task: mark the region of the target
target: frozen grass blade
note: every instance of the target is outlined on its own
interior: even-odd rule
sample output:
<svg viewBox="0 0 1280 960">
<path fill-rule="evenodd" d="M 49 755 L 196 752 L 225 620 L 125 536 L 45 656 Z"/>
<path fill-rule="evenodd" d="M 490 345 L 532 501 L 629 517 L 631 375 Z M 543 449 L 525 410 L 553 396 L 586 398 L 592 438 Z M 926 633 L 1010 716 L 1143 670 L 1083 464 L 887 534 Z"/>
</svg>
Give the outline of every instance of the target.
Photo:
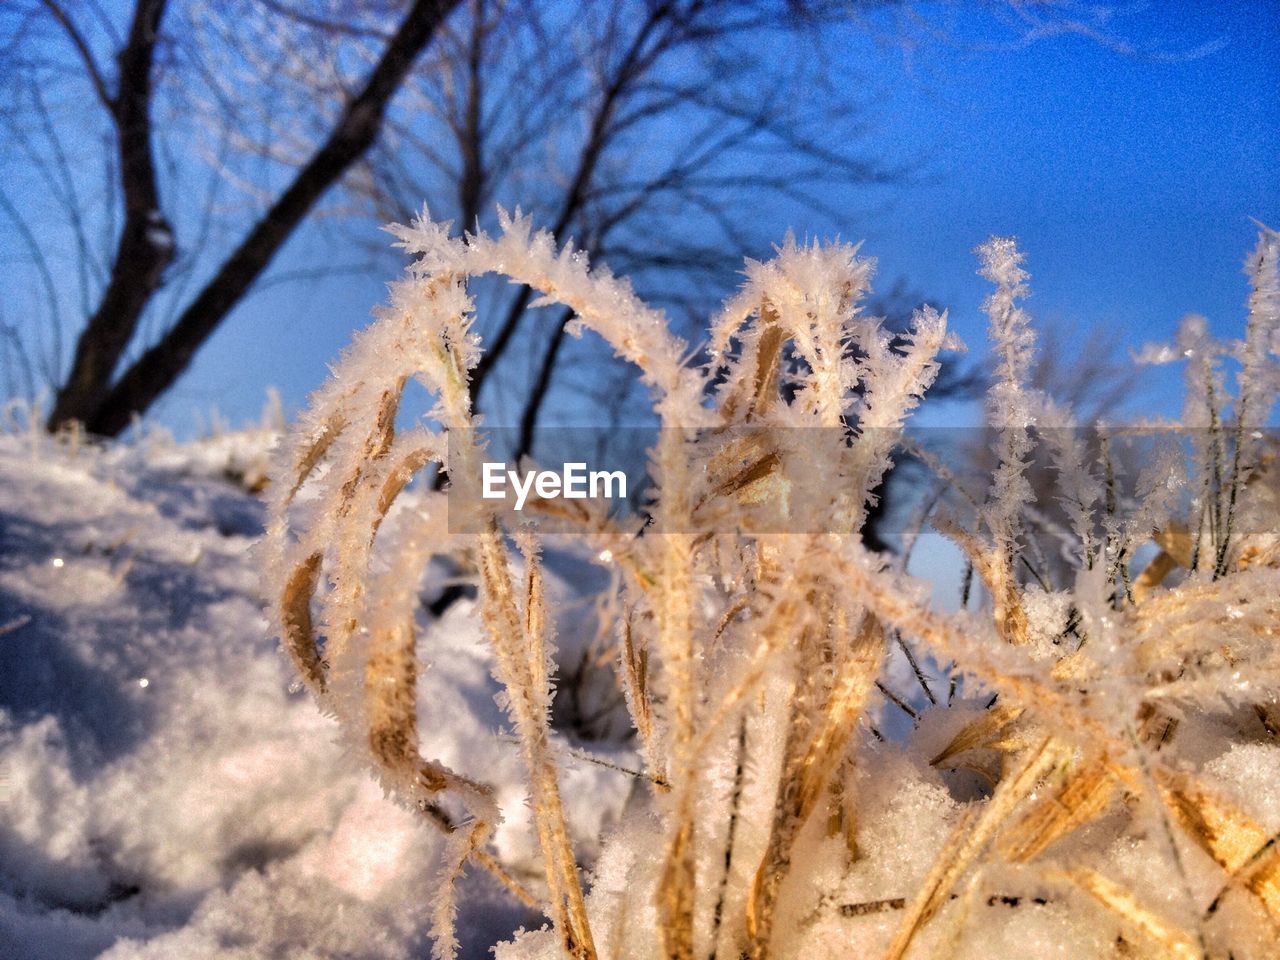
<svg viewBox="0 0 1280 960">
<path fill-rule="evenodd" d="M 1254 288 L 1244 340 L 1222 345 L 1194 318 L 1153 359 L 1187 358 L 1189 459 L 1169 447 L 1127 470 L 1117 430 L 1100 431 L 1098 463 L 1072 415 L 1029 386 L 1033 348 L 1022 256 L 1013 240 L 996 238 L 979 248 L 997 369 L 986 407 L 996 461 L 984 503 L 964 492 L 963 476 L 902 435 L 951 341 L 945 314 L 922 308 L 904 335 L 861 311 L 875 265 L 847 244 L 783 244 L 769 263 L 748 263 L 744 287 L 711 323 L 707 365 L 623 282 L 517 216 L 502 215 L 499 234 L 459 237 L 425 217 L 392 231 L 415 260 L 372 326 L 359 334 L 277 455 L 265 559 L 276 627 L 301 678 L 392 793 L 449 836 L 433 914 L 437 956 L 454 954 L 455 879 L 477 862 L 523 903 L 541 905 L 553 926 L 497 947 L 499 960 L 829 956 L 850 944 L 889 958 L 966 949 L 977 925 L 1016 939 L 1037 928 L 1045 905 L 1084 942 L 1100 922 L 1113 924 L 1106 948 L 1200 957 L 1204 943 L 1272 936 L 1280 909 L 1280 855 L 1274 825 L 1216 782 L 1238 749 L 1274 759 L 1280 686 L 1280 534 L 1275 523 L 1280 490 L 1264 426 L 1277 388 L 1277 235 L 1264 229 L 1247 268 Z M 483 346 L 472 330 L 471 282 L 494 273 L 572 311 L 571 333 L 591 330 L 639 372 L 661 432 L 648 458 L 653 494 L 648 525 L 610 516 L 607 504 L 533 498 L 520 528 L 463 491 L 487 454 L 467 385 Z M 489 846 L 501 816 L 494 787 L 421 755 L 416 687 L 436 629 L 420 612 L 419 575 L 439 555 L 475 569 L 487 649 L 522 759 L 540 863 L 517 865 L 543 881 L 530 893 Z M 577 859 L 598 838 L 578 836 L 562 764 L 572 754 L 552 728 L 557 612 L 549 599 L 539 522 L 569 525 L 610 575 L 595 603 L 593 662 L 616 662 L 617 697 L 629 710 L 644 771 L 595 864 Z M 930 526 L 960 547 L 966 569 L 964 610 L 940 612 L 901 561 L 869 553 L 860 541 L 872 496 L 901 448 L 935 474 L 908 540 Z M 1149 904 L 1117 852 L 1131 847 L 1178 883 L 1179 905 Z M 425 423 L 397 435 L 402 398 L 412 379 L 432 396 Z M 914 728 L 886 745 L 876 690 L 896 699 Z M 961 798 L 950 771 L 979 770 L 991 791 Z M 413 478 L 434 466 L 450 481 L 450 494 L 413 489 Z M 1044 441 L 1049 490 L 1033 498 L 1035 439 Z M 1132 562 L 1149 540 L 1155 548 L 1144 570 Z M 901 694 L 909 666 L 920 696 Z"/>
</svg>

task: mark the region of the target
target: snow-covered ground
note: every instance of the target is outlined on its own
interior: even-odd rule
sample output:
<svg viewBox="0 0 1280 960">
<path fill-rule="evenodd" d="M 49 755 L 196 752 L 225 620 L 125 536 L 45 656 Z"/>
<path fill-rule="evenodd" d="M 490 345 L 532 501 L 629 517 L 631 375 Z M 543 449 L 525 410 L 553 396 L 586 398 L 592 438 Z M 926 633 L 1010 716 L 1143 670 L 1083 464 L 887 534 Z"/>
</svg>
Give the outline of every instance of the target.
<svg viewBox="0 0 1280 960">
<path fill-rule="evenodd" d="M 252 484 L 269 436 L 243 434 L 184 446 L 153 439 L 129 446 L 73 450 L 41 438 L 0 436 L 0 958 L 30 958 L 394 958 L 430 956 L 429 892 L 438 870 L 438 833 L 384 797 L 363 768 L 338 746 L 338 728 L 300 691 L 266 626 L 251 546 L 261 530 L 262 508 L 243 483 Z M 506 739 L 471 602 L 463 599 L 432 627 L 430 661 L 419 691 L 427 753 L 498 785 L 505 821 L 495 841 L 505 862 L 536 869 L 516 746 Z M 462 956 L 487 956 L 490 944 L 542 919 L 511 904 L 484 872 L 472 870 L 459 896 Z M 571 768 L 566 795 L 584 799 L 571 813 L 587 838 L 597 836 L 625 799 L 629 784 L 615 772 L 580 763 Z"/>
<path fill-rule="evenodd" d="M 153 434 L 136 443 L 77 449 L 39 434 L 0 435 L 0 960 L 287 958 L 425 958 L 431 956 L 432 904 L 441 871 L 441 837 L 422 818 L 386 800 L 338 727 L 301 691 L 262 614 L 261 505 L 254 494 L 272 437 L 264 430 L 180 445 Z M 881 949 L 898 925 L 904 895 L 917 888 L 975 795 L 975 774 L 937 770 L 929 762 L 987 702 L 985 698 L 926 713 L 915 733 L 894 735 L 895 707 L 870 714 L 890 742 L 870 745 L 857 779 L 860 860 L 846 864 L 842 838 L 819 840 L 805 866 L 810 886 L 783 905 L 795 934 L 778 948 L 778 957 L 843 956 L 850 943 Z M 540 886 L 537 846 L 529 821 L 521 758 L 505 724 L 474 604 L 463 598 L 424 631 L 418 694 L 423 753 L 495 787 L 504 818 L 494 840 L 500 860 L 533 890 Z M 653 903 L 634 891 L 653 888 L 660 834 L 633 781 L 618 771 L 576 760 L 558 743 L 567 811 L 582 861 L 592 870 L 588 908 L 604 956 L 652 956 L 620 940 L 615 914 L 631 912 L 632 931 L 659 923 Z M 1030 900 L 1045 880 L 1022 867 L 999 866 L 965 890 L 975 929 L 962 948 L 946 946 L 951 922 L 934 924 L 920 942 L 947 957 L 1110 957 L 1124 928 L 1116 917 L 1067 897 Z M 1164 829 L 1132 832 L 1113 816 L 1087 830 L 1078 848 L 1098 847 L 1102 869 L 1169 915 L 1211 902 L 1223 883 L 1219 867 L 1185 839 L 1178 844 L 1186 883 L 1172 879 Z M 1220 733 L 1192 758 L 1198 774 L 1272 837 L 1280 827 L 1280 753 L 1258 726 L 1249 742 L 1228 743 Z M 546 918 L 519 906 L 485 872 L 473 866 L 456 894 L 462 960 L 485 957 L 520 928 L 537 931 Z M 570 583 L 589 594 L 591 568 L 548 550 L 549 591 L 566 618 L 558 623 L 562 663 L 572 664 L 584 609 Z M 1213 943 L 1231 942 L 1236 960 L 1270 958 L 1271 925 L 1249 898 L 1240 898 L 1216 913 Z M 736 777 L 733 758 L 711 751 L 701 805 L 724 806 Z M 558 937 L 538 931 L 496 949 L 500 958 L 560 957 Z M 772 812 L 767 806 L 742 809 L 738 845 L 762 839 Z M 591 749 L 633 769 L 641 765 L 625 746 Z M 442 589 L 438 570 L 420 585 L 424 605 Z M 889 685 L 910 689 L 903 663 L 887 669 Z M 708 818 L 727 831 L 727 816 Z"/>
</svg>

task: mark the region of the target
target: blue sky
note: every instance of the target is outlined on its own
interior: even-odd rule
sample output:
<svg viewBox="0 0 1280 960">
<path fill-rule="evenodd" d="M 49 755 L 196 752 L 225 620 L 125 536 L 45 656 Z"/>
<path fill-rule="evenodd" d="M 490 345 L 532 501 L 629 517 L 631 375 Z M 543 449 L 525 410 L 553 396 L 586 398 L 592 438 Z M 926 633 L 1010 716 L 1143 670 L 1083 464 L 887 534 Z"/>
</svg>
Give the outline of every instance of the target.
<svg viewBox="0 0 1280 960">
<path fill-rule="evenodd" d="M 1257 233 L 1250 216 L 1275 226 L 1280 220 L 1280 11 L 1275 3 L 1156 3 L 1116 24 L 1116 30 L 1145 50 L 1180 51 L 1218 40 L 1221 48 L 1200 58 L 1165 62 L 1118 54 L 1086 38 L 1066 37 L 1003 53 L 969 52 L 937 45 L 916 58 L 915 75 L 898 87 L 886 118 L 904 151 L 931 157 L 921 182 L 899 190 L 892 214 L 869 229 L 868 249 L 880 255 L 885 275 L 903 273 L 951 308 L 960 328 L 973 346 L 983 342 L 978 306 L 985 292 L 968 251 L 987 233 L 1013 234 L 1021 239 L 1032 275 L 1032 313 L 1076 335 L 1100 327 L 1128 345 L 1169 337 L 1185 312 L 1203 312 L 1222 335 L 1240 330 L 1247 287 L 1240 266 Z"/>
<path fill-rule="evenodd" d="M 1240 265 L 1256 234 L 1249 217 L 1280 226 L 1280 6 L 1272 0 L 1204 3 L 1173 0 L 1129 7 L 1111 29 L 1140 50 L 1176 53 L 1215 43 L 1214 52 L 1192 59 L 1125 55 L 1079 35 L 1050 38 L 1019 49 L 984 49 L 1009 38 L 992 19 L 959 11 L 960 42 L 922 41 L 906 56 L 891 25 L 881 24 L 877 43 L 858 31 L 829 39 L 850 64 L 849 82 L 865 85 L 871 129 L 868 152 L 918 164 L 908 181 L 831 198 L 848 216 L 833 224 L 799 208 L 756 211 L 778 240 L 789 226 L 799 234 L 865 239 L 864 252 L 879 258 L 881 287 L 898 277 L 951 311 L 954 324 L 976 352 L 985 342 L 979 306 L 987 286 L 974 274 L 973 248 L 991 233 L 1018 235 L 1027 254 L 1034 295 L 1027 307 L 1077 345 L 1099 327 L 1127 348 L 1170 336 L 1185 312 L 1203 312 L 1221 335 L 1239 331 L 1247 289 Z M 215 407 L 233 423 L 256 417 L 268 385 L 277 385 L 291 411 L 323 380 L 330 362 L 383 296 L 385 277 L 338 275 L 322 281 L 277 285 L 256 293 L 238 309 L 198 356 L 195 366 L 157 410 L 159 419 L 183 433 Z M 316 231 L 303 229 L 281 256 L 277 268 L 346 259 Z M 1150 377 L 1151 401 L 1165 413 L 1176 409 L 1177 370 L 1161 370 Z"/>
</svg>

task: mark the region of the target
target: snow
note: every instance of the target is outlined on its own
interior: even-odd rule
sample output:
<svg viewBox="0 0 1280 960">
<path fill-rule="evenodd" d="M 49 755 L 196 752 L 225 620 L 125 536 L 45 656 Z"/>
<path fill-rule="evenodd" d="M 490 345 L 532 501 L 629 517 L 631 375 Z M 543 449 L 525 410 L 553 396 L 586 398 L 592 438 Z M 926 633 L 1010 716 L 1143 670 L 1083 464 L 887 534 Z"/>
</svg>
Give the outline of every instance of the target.
<svg viewBox="0 0 1280 960">
<path fill-rule="evenodd" d="M 262 432 L 178 445 L 156 434 L 136 445 L 70 450 L 51 441 L 0 436 L 0 956 L 17 960 L 92 958 L 396 958 L 429 954 L 429 892 L 438 874 L 441 836 L 419 818 L 390 801 L 339 742 L 337 725 L 300 692 L 261 615 L 260 576 L 249 551 L 264 522 L 258 499 L 227 479 L 251 477 L 273 439 Z M 425 749 L 452 766 L 498 783 L 504 818 L 496 845 L 505 862 L 535 870 L 518 749 L 505 737 L 475 613 L 464 599 L 432 631 L 431 668 L 420 681 Z M 541 918 L 511 902 L 483 872 L 471 867 L 459 893 L 462 956 L 486 956 L 490 944 Z M 624 800 L 629 784 L 614 772 L 578 763 L 567 774 L 566 795 L 587 798 L 571 811 L 586 836 L 595 836 Z"/>
</svg>

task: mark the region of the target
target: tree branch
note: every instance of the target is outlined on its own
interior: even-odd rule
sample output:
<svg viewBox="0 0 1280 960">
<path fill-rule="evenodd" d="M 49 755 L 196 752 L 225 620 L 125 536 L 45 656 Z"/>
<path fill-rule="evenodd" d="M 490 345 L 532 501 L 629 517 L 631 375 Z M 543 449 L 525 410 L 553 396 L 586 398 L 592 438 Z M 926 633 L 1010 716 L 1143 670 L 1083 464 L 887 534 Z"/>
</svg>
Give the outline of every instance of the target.
<svg viewBox="0 0 1280 960">
<path fill-rule="evenodd" d="M 522 457 L 531 453 L 537 424 L 542 406 L 548 393 L 560 350 L 564 341 L 569 323 L 574 315 L 574 310 L 566 308 L 562 313 L 542 360 L 537 377 L 522 415 L 517 447 L 512 460 L 518 465 Z"/>
<path fill-rule="evenodd" d="M 665 46 L 661 42 L 646 54 L 646 48 L 654 33 L 674 11 L 672 3 L 664 2 L 653 7 L 623 56 L 616 72 L 603 91 L 600 103 L 593 116 L 589 134 L 583 146 L 575 172 L 558 216 L 551 230 L 557 242 L 562 242 L 564 234 L 586 200 L 592 177 L 609 140 L 611 122 L 618 102 L 632 80 L 650 66 Z M 533 292 L 527 287 L 523 287 L 512 304 L 497 335 L 482 356 L 473 373 L 470 386 L 473 405 L 497 362 L 506 351 Z"/>
<path fill-rule="evenodd" d="M 69 16 L 55 0 L 42 0 L 43 4 L 62 27 L 84 64 L 85 68 L 96 94 L 104 106 L 114 114 L 115 110 L 115 101 L 110 92 L 100 69 L 84 37 Z"/>
<path fill-rule="evenodd" d="M 170 330 L 123 374 L 85 423 L 90 432 L 112 437 L 127 427 L 135 413 L 143 411 L 180 376 L 203 343 L 262 272 L 315 203 L 370 146 L 378 134 L 387 105 L 445 17 L 460 0 L 415 0 L 360 93 L 347 106 L 329 137 L 213 277 Z"/>
</svg>

